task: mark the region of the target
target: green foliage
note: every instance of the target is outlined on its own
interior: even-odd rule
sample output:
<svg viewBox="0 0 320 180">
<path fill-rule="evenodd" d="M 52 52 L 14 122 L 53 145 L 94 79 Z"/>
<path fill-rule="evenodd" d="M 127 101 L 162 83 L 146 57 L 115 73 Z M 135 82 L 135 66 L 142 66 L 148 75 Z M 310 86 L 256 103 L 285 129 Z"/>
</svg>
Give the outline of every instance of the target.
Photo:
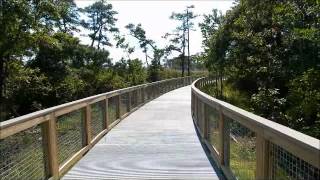
<svg viewBox="0 0 320 180">
<path fill-rule="evenodd" d="M 252 95 L 251 98 L 252 107 L 255 113 L 264 117 L 269 117 L 270 120 L 283 124 L 287 125 L 285 120 L 284 122 L 285 117 L 284 113 L 283 113 L 286 100 L 285 98 L 281 98 L 280 95 L 279 89 L 271 89 L 259 88 L 257 93 Z"/>
<path fill-rule="evenodd" d="M 43 74 L 40 73 L 39 69 L 32 69 L 24 66 L 21 61 L 15 60 L 17 61 L 11 61 L 8 68 L 9 70 L 9 75 L 7 79 L 6 88 L 4 100 L 5 108 L 4 114 L 2 114 L 1 118 L 19 116 L 26 113 L 34 111 L 39 110 L 46 106 L 45 102 L 53 88 L 49 82 L 47 77 Z"/>
<path fill-rule="evenodd" d="M 214 9 L 212 15 L 205 15 L 203 23 L 200 24 L 205 39 L 206 65 L 212 75 L 221 82 L 226 77 L 240 93 L 248 94 L 250 97 L 250 107 L 254 112 L 267 118 L 291 127 L 313 136 L 319 137 L 319 131 L 315 126 L 318 119 L 316 112 L 320 111 L 314 107 L 318 107 L 317 101 L 308 100 L 308 95 L 316 97 L 316 93 L 320 86 L 315 86 L 311 85 L 312 78 L 319 77 L 319 54 L 320 35 L 319 18 L 320 4 L 315 1 L 310 1 L 306 0 L 300 1 L 291 0 L 270 2 L 266 1 L 240 0 L 234 7 L 223 16 L 217 14 Z M 221 86 L 220 91 L 222 92 L 229 91 Z M 307 78 L 308 81 L 301 82 L 303 78 Z M 301 90 L 299 86 L 307 88 Z M 311 68 L 314 73 L 309 72 Z M 239 96 L 235 94 L 231 96 Z"/>
<path fill-rule="evenodd" d="M 122 77 L 124 77 L 124 81 L 129 83 L 126 85 L 131 86 L 141 84 L 145 82 L 146 82 L 146 78 L 147 76 L 146 71 L 142 64 L 142 63 L 139 59 L 129 60 L 121 59 L 121 60 L 115 63 L 114 69 L 116 74 Z"/>
<path fill-rule="evenodd" d="M 320 79 L 320 73 L 319 69 L 310 69 L 304 73 L 296 78 L 290 81 L 289 87 L 288 104 L 289 108 L 287 110 L 287 116 L 289 125 L 296 129 L 300 129 L 302 132 L 307 133 L 311 135 L 320 139 Z"/>
</svg>

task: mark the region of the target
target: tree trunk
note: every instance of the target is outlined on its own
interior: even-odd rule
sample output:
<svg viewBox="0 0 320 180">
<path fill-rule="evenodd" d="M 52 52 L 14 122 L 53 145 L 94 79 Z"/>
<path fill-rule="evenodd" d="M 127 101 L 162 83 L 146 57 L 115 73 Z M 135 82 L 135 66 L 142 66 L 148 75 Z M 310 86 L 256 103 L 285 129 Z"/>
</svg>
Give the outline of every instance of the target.
<svg viewBox="0 0 320 180">
<path fill-rule="evenodd" d="M 185 32 L 184 30 L 183 37 L 183 49 L 181 62 L 182 76 L 183 77 L 184 77 L 185 65 L 185 43 L 186 41 L 185 36 Z"/>
<path fill-rule="evenodd" d="M 145 60 L 148 68 L 149 65 L 148 62 L 148 56 L 146 52 L 145 54 Z"/>
<path fill-rule="evenodd" d="M 224 99 L 223 94 L 223 72 L 221 69 L 220 74 L 220 95 L 222 99 Z"/>
<path fill-rule="evenodd" d="M 188 41 L 188 65 L 187 66 L 188 76 L 190 76 L 190 63 L 191 65 L 190 60 L 190 52 L 189 41 L 190 43 L 189 38 L 190 38 L 189 33 L 190 29 L 189 24 L 188 20 L 189 22 L 188 15 L 187 13 L 187 21 L 188 35 L 187 33 L 188 39 L 187 37 Z"/>
<path fill-rule="evenodd" d="M 93 47 L 94 43 L 94 41 L 96 40 L 92 39 L 91 47 Z"/>
<path fill-rule="evenodd" d="M 183 77 L 184 77 L 185 63 L 185 54 L 183 49 L 183 52 L 181 62 L 182 78 Z"/>
</svg>

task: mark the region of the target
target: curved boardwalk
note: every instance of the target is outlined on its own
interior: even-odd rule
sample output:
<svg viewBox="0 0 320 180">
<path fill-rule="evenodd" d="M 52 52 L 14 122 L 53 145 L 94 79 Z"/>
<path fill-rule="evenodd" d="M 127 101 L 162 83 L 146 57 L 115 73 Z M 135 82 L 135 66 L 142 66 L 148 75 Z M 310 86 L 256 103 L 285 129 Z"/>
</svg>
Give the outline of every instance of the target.
<svg viewBox="0 0 320 180">
<path fill-rule="evenodd" d="M 97 143 L 62 179 L 219 179 L 211 165 L 199 141 L 192 121 L 190 108 L 191 100 L 191 90 L 189 86 L 169 92 L 146 104 L 136 111 L 124 119 Z"/>
</svg>

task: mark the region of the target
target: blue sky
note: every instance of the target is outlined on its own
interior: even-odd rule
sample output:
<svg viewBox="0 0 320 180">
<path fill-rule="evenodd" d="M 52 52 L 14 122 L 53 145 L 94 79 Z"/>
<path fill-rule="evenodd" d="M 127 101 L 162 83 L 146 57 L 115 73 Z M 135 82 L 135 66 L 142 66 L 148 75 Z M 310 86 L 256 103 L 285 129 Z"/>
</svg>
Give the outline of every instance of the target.
<svg viewBox="0 0 320 180">
<path fill-rule="evenodd" d="M 198 0 L 194 1 L 190 0 L 165 0 L 159 1 L 153 0 L 149 1 L 143 0 L 139 1 L 133 0 L 109 0 L 107 2 L 112 4 L 115 10 L 119 13 L 116 17 L 118 19 L 117 26 L 122 34 L 125 34 L 131 46 L 136 46 L 135 51 L 131 56 L 131 58 L 137 58 L 144 59 L 141 49 L 138 48 L 136 40 L 128 35 L 128 31 L 124 28 L 127 24 L 132 23 L 136 24 L 141 23 L 146 32 L 147 37 L 154 40 L 159 47 L 164 47 L 167 41 L 160 37 L 175 28 L 178 23 L 169 19 L 169 17 L 173 11 L 178 12 L 182 12 L 186 6 L 192 5 L 196 6 L 193 10 L 195 14 L 200 15 L 194 22 L 196 31 L 190 32 L 190 51 L 191 55 L 202 51 L 201 43 L 202 41 L 201 33 L 197 24 L 202 21 L 202 14 L 208 14 L 215 8 L 220 10 L 224 13 L 233 6 L 233 1 L 229 0 Z M 118 60 L 125 55 L 122 50 L 112 47 L 105 47 L 110 53 L 114 61 Z M 94 0 L 75 0 L 77 6 L 82 8 L 91 4 L 94 3 Z M 83 44 L 89 44 L 89 39 L 83 35 L 88 33 L 85 31 L 81 31 L 82 36 L 79 36 Z"/>
</svg>

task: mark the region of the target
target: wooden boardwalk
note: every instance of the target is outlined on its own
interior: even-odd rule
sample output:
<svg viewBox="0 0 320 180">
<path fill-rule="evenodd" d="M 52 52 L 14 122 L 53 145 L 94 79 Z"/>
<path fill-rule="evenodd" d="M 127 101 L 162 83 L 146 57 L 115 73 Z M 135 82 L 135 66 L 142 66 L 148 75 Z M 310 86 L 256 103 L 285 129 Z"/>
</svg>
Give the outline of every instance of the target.
<svg viewBox="0 0 320 180">
<path fill-rule="evenodd" d="M 65 179 L 161 179 L 218 179 L 218 175 L 211 165 L 200 143 L 194 127 L 191 115 L 191 92 L 190 85 L 167 93 L 148 103 L 124 119 L 106 135 L 62 178 Z"/>
</svg>

